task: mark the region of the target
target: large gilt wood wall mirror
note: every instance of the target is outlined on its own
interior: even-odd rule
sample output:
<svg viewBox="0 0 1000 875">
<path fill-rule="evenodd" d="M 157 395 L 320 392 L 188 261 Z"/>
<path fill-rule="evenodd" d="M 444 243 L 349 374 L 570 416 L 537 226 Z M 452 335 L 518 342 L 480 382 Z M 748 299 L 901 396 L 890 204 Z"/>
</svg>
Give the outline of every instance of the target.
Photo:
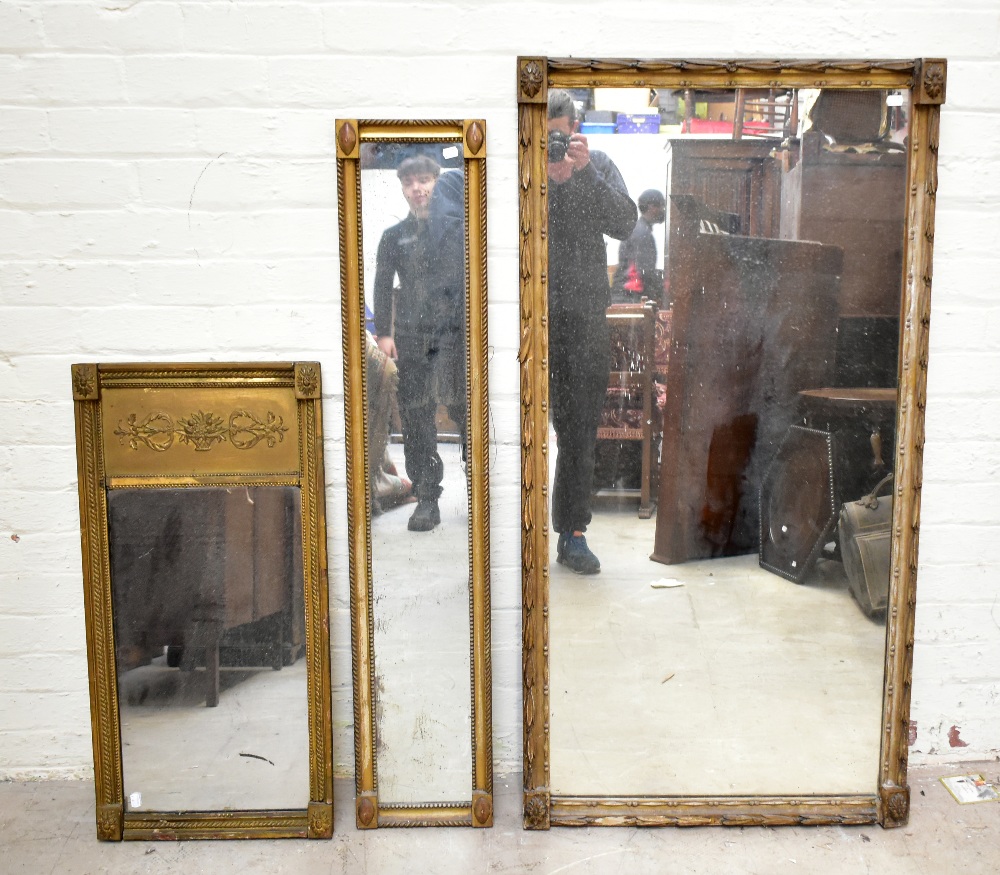
<svg viewBox="0 0 1000 875">
<path fill-rule="evenodd" d="M 99 838 L 103 840 L 291 837 L 330 838 L 333 830 L 330 673 L 320 370 L 319 363 L 218 364 L 78 364 L 73 366 L 84 583 Z"/>
<path fill-rule="evenodd" d="M 481 121 L 336 121 L 339 199 L 354 693 L 357 825 L 362 828 L 394 826 L 492 826 L 492 777 L 488 506 L 486 323 L 485 124 Z"/>
<path fill-rule="evenodd" d="M 945 92 L 945 61 L 631 61 L 518 58 L 521 307 L 524 822 L 529 829 L 553 825 L 905 823 L 910 809 L 906 770 L 939 111 Z"/>
</svg>

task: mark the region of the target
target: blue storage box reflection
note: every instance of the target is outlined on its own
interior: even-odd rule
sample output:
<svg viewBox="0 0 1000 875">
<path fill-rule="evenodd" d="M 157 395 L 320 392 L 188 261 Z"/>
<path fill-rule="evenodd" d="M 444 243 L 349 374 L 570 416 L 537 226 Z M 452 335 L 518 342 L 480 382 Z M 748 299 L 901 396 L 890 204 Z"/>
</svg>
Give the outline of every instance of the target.
<svg viewBox="0 0 1000 875">
<path fill-rule="evenodd" d="M 660 118 L 658 113 L 646 114 L 639 114 L 619 113 L 617 117 L 617 133 L 659 133 Z"/>
</svg>

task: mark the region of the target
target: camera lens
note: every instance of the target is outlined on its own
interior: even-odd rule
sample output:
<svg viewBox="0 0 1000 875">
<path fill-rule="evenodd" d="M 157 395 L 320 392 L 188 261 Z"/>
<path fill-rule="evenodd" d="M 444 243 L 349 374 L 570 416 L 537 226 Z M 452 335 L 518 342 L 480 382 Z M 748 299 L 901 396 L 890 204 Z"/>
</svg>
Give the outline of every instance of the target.
<svg viewBox="0 0 1000 875">
<path fill-rule="evenodd" d="M 566 156 L 570 140 L 568 135 L 560 131 L 551 131 L 548 135 L 548 162 L 561 162 Z"/>
</svg>

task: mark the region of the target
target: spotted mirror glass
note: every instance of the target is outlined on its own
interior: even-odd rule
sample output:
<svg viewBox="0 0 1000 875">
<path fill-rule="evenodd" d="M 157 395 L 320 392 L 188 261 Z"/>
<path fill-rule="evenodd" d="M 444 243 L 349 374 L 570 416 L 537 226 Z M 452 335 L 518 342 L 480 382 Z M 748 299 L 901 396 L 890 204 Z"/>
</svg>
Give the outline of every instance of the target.
<svg viewBox="0 0 1000 875">
<path fill-rule="evenodd" d="M 944 62 L 587 61 L 523 58 L 519 62 L 523 374 L 523 494 L 525 825 L 647 823 L 905 822 L 908 801 L 905 762 L 919 475 L 938 107 L 943 98 Z"/>
<path fill-rule="evenodd" d="M 492 821 L 489 709 L 487 506 L 488 484 L 485 429 L 485 145 L 483 122 L 339 122 L 338 126 L 345 387 L 349 457 L 353 647 L 355 668 L 357 822 L 363 828 L 399 825 L 489 825 Z"/>
<path fill-rule="evenodd" d="M 86 607 L 94 737 L 98 832 L 100 838 L 330 837 L 332 830 L 329 652 L 318 364 L 291 365 L 74 365 Z"/>
</svg>

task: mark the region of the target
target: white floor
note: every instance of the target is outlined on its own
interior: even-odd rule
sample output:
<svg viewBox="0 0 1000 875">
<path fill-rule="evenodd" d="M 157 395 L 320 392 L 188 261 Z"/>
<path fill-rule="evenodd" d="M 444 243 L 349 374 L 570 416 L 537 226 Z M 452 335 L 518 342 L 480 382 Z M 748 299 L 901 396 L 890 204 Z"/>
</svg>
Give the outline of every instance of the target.
<svg viewBox="0 0 1000 875">
<path fill-rule="evenodd" d="M 128 811 L 147 811 L 305 808 L 309 797 L 306 662 L 301 658 L 280 670 L 222 669 L 220 677 L 221 694 L 217 707 L 205 706 L 206 681 L 203 669 L 187 672 L 161 665 L 162 656 L 149 665 L 126 673 L 121 685 L 121 731 L 124 791 Z"/>
<path fill-rule="evenodd" d="M 438 875 L 521 875 L 665 875 L 844 875 L 848 873 L 888 873 L 906 875 L 994 875 L 1000 829 L 1000 803 L 957 805 L 938 780 L 938 775 L 982 772 L 989 781 L 1000 782 L 998 764 L 989 762 L 910 770 L 912 806 L 909 825 L 889 831 L 877 827 L 827 827 L 658 829 L 642 828 L 558 828 L 547 831 L 522 830 L 520 775 L 497 776 L 493 829 L 400 829 L 358 830 L 354 825 L 353 790 L 349 780 L 335 782 L 335 834 L 331 841 L 308 840 L 102 843 L 96 840 L 93 784 L 88 780 L 0 784 L 0 845 L 5 875 L 135 875 L 142 872 L 157 875 L 384 875 L 423 873 Z"/>
<path fill-rule="evenodd" d="M 376 713 L 376 768 L 380 805 L 472 801 L 472 714 L 470 644 L 469 534 L 467 486 L 458 443 L 440 443 L 439 451 L 444 463 L 443 493 L 439 501 L 442 523 L 429 532 L 410 532 L 406 524 L 416 505 L 408 503 L 380 514 L 372 520 L 373 625 Z M 399 471 L 404 471 L 402 445 L 390 444 L 389 451 Z"/>
<path fill-rule="evenodd" d="M 840 563 L 823 559 L 808 582 L 800 586 L 760 568 L 756 554 L 666 566 L 647 559 L 653 548 L 655 519 L 638 520 L 635 501 L 600 503 L 586 537 L 603 564 L 598 576 L 577 576 L 555 562 L 553 543 L 550 582 L 550 698 L 551 787 L 558 795 L 716 795 L 874 792 L 878 770 L 885 624 L 867 618 L 850 597 Z M 667 580 L 681 585 L 661 588 Z"/>
</svg>

